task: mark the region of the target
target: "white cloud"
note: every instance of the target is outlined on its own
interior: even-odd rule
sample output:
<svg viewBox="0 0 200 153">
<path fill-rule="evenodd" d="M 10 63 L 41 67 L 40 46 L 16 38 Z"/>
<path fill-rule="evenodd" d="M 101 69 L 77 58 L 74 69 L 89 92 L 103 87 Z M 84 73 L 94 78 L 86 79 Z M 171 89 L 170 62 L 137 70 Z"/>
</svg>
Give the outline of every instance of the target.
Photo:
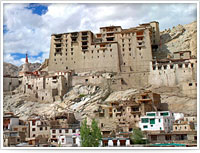
<svg viewBox="0 0 200 153">
<path fill-rule="evenodd" d="M 46 57 L 47 59 L 49 55 L 50 45 L 50 37 L 52 33 L 60 33 L 76 31 L 83 30 L 90 30 L 96 33 L 99 32 L 99 27 L 103 26 L 114 25 L 119 25 L 123 28 L 127 28 L 136 26 L 141 23 L 148 22 L 155 20 L 160 22 L 160 29 L 163 30 L 166 28 L 170 28 L 176 25 L 181 24 L 186 24 L 196 20 L 196 4 L 51 4 L 45 5 L 49 8 L 47 12 L 41 16 L 33 14 L 31 10 L 25 8 L 29 4 L 4 4 L 4 23 L 7 27 L 8 31 L 4 36 L 4 61 L 19 65 L 23 63 L 23 59 L 21 60 L 16 60 L 14 56 L 10 55 L 13 53 L 24 53 L 24 54 L 28 51 L 29 56 L 35 56 L 42 52 L 43 52 L 42 57 L 30 58 L 30 62 L 34 62 L 34 60 L 42 62 Z"/>
</svg>

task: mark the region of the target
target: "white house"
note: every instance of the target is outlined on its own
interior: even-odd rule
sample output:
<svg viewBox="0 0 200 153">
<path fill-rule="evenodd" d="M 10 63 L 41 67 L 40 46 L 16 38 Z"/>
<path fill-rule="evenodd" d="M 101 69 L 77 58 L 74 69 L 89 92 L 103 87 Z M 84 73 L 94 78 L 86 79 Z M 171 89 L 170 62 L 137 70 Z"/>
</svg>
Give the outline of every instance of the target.
<svg viewBox="0 0 200 153">
<path fill-rule="evenodd" d="M 174 117 L 173 113 L 172 113 L 169 111 L 162 111 L 158 112 L 146 112 L 146 116 L 144 116 L 140 117 L 139 127 L 140 127 L 142 131 L 162 131 L 169 132 L 173 131 L 173 127 Z"/>
</svg>

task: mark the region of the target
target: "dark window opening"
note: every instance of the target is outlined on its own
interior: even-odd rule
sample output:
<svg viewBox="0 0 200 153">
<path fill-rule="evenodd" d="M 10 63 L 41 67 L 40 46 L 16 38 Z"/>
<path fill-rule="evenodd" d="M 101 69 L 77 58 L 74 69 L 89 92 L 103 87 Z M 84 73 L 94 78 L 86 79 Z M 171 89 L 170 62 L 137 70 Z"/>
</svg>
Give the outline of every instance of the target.
<svg viewBox="0 0 200 153">
<path fill-rule="evenodd" d="M 107 38 L 107 41 L 114 41 L 114 38 Z"/>
<path fill-rule="evenodd" d="M 83 37 L 84 36 L 87 36 L 88 32 L 82 32 Z"/>
<path fill-rule="evenodd" d="M 192 86 L 192 83 L 189 83 L 189 86 Z"/>
<path fill-rule="evenodd" d="M 86 46 L 82 46 L 82 50 L 87 50 L 89 48 Z"/>
<path fill-rule="evenodd" d="M 178 64 L 178 67 L 181 68 L 182 68 L 182 64 Z"/>
<path fill-rule="evenodd" d="M 82 42 L 82 45 L 88 45 L 87 42 Z"/>
<path fill-rule="evenodd" d="M 61 47 L 61 44 L 57 44 L 54 46 L 58 47 Z"/>
</svg>

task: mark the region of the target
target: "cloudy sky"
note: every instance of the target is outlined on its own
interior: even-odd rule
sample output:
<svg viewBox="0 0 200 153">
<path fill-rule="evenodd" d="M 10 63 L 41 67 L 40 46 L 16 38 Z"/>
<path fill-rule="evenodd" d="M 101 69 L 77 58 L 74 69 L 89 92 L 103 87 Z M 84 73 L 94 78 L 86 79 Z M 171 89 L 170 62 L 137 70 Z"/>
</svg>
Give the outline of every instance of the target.
<svg viewBox="0 0 200 153">
<path fill-rule="evenodd" d="M 179 24 L 187 24 L 196 20 L 197 12 L 197 8 L 196 4 L 150 4 L 101 4 L 84 4 L 86 3 L 78 4 L 52 4 L 48 3 L 42 4 L 37 4 L 29 3 L 23 4 L 17 3 L 19 4 L 4 4 L 3 9 L 3 33 L 4 61 L 12 63 L 16 65 L 20 65 L 24 63 L 25 52 L 28 52 L 30 62 L 43 62 L 45 58 L 48 58 L 50 46 L 50 37 L 52 33 L 60 33 L 84 30 L 90 30 L 95 33 L 99 31 L 100 26 L 119 25 L 123 28 L 128 28 L 136 26 L 141 23 L 144 23 L 152 21 L 158 21 L 160 24 L 160 30 L 171 28 Z"/>
</svg>

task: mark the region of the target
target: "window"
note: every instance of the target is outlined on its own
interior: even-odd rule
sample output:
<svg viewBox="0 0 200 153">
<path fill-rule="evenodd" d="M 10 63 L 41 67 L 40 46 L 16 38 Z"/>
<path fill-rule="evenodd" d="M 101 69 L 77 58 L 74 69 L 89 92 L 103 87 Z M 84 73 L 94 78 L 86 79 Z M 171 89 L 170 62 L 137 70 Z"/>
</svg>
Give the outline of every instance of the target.
<svg viewBox="0 0 200 153">
<path fill-rule="evenodd" d="M 159 114 L 162 116 L 168 116 L 169 115 L 168 112 L 164 112 Z"/>
<path fill-rule="evenodd" d="M 148 123 L 149 119 L 147 118 L 142 118 L 142 123 Z"/>
<path fill-rule="evenodd" d="M 147 116 L 155 116 L 155 113 L 148 113 Z M 144 97 L 143 99 L 145 99 Z"/>
<path fill-rule="evenodd" d="M 159 124 L 161 121 L 161 119 L 159 119 Z"/>
<path fill-rule="evenodd" d="M 150 124 L 155 124 L 155 119 L 150 119 Z"/>
<path fill-rule="evenodd" d="M 131 48 L 129 48 L 129 51 L 131 51 Z"/>
<path fill-rule="evenodd" d="M 45 130 L 47 130 L 47 127 L 45 127 Z"/>
<path fill-rule="evenodd" d="M 40 131 L 44 130 L 43 129 L 43 127 L 40 127 Z"/>
<path fill-rule="evenodd" d="M 32 128 L 32 131 L 35 131 L 35 128 Z"/>
<path fill-rule="evenodd" d="M 146 125 L 143 126 L 144 129 L 149 127 Z"/>
<path fill-rule="evenodd" d="M 75 133 L 76 133 L 76 130 L 74 128 L 72 132 Z"/>
<path fill-rule="evenodd" d="M 56 133 L 56 130 L 52 130 L 52 133 Z"/>
<path fill-rule="evenodd" d="M 59 133 L 62 133 L 62 130 L 60 128 Z"/>
<path fill-rule="evenodd" d="M 65 133 L 69 133 L 69 130 L 67 129 L 66 128 Z"/>
<path fill-rule="evenodd" d="M 101 127 L 104 127 L 104 125 L 105 124 L 101 123 Z"/>
<path fill-rule="evenodd" d="M 178 64 L 178 68 L 182 68 L 182 64 Z"/>
<path fill-rule="evenodd" d="M 151 140 L 156 141 L 157 141 L 157 136 L 156 135 L 152 135 L 151 138 Z"/>
<path fill-rule="evenodd" d="M 110 49 L 110 52 L 112 52 L 112 49 Z"/>
<path fill-rule="evenodd" d="M 192 86 L 192 83 L 189 83 L 189 86 Z"/>
</svg>

